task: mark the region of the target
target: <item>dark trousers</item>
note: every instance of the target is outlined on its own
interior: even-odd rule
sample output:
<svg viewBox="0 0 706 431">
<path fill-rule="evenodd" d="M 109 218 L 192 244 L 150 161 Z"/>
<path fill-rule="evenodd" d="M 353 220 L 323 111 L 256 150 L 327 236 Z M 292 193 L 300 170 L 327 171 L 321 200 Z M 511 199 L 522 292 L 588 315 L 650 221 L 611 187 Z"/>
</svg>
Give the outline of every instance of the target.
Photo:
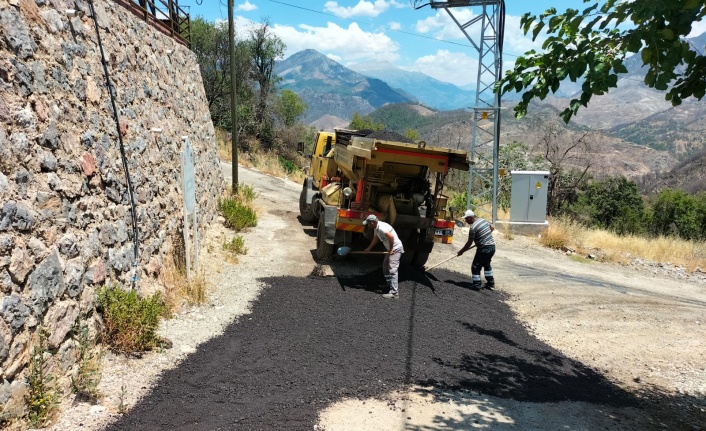
<svg viewBox="0 0 706 431">
<path fill-rule="evenodd" d="M 491 265 L 491 260 L 495 253 L 495 245 L 478 246 L 472 264 L 472 280 L 474 285 L 481 285 L 481 279 L 480 275 L 481 269 L 483 269 L 486 280 L 488 284 L 493 285 L 494 283 L 494 278 Z"/>
</svg>

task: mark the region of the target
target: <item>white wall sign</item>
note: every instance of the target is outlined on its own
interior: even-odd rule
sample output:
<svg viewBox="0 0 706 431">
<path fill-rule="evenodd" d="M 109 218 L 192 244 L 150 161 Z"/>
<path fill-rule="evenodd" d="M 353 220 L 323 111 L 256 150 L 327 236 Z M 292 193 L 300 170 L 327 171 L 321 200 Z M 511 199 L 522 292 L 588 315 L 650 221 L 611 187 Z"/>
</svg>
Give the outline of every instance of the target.
<svg viewBox="0 0 706 431">
<path fill-rule="evenodd" d="M 183 185 L 185 204 L 188 212 L 191 213 L 195 210 L 195 187 L 194 164 L 194 160 L 193 151 L 188 137 L 183 137 L 185 141 L 181 155 L 181 162 Z"/>
<path fill-rule="evenodd" d="M 196 204 L 195 190 L 196 188 L 194 170 L 194 156 L 190 141 L 188 136 L 183 136 L 184 143 L 181 155 L 182 181 L 182 187 L 184 194 L 184 240 L 186 256 L 186 261 L 187 279 L 191 280 L 191 258 L 189 236 L 189 214 L 192 214 L 194 238 L 194 269 L 198 269 L 198 253 L 199 249 L 198 244 L 198 230 Z"/>
</svg>

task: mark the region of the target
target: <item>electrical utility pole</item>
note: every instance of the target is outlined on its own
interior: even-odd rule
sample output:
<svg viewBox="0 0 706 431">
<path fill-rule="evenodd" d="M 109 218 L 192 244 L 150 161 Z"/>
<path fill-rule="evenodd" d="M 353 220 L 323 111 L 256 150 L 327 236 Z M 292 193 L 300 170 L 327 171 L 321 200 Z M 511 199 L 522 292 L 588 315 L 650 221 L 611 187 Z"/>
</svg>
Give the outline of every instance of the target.
<svg viewBox="0 0 706 431">
<path fill-rule="evenodd" d="M 475 78 L 476 83 L 475 102 L 471 118 L 473 126 L 470 152 L 473 162 L 470 168 L 469 176 L 467 208 L 482 211 L 487 203 L 491 206 L 491 218 L 493 222 L 497 221 L 499 174 L 500 94 L 494 91 L 495 85 L 502 75 L 502 49 L 504 33 L 505 0 L 412 0 L 412 5 L 416 10 L 428 5 L 435 10 L 444 9 L 470 42 L 471 47 L 478 59 L 478 67 Z M 458 7 L 481 8 L 480 14 L 476 9 L 470 14 L 472 18 L 466 22 L 460 22 L 451 10 Z M 492 183 L 492 188 L 486 186 Z"/>
<path fill-rule="evenodd" d="M 237 99 L 235 45 L 235 28 L 233 14 L 234 0 L 228 0 L 229 43 L 230 66 L 231 84 L 231 128 L 232 164 L 232 192 L 236 193 L 238 189 L 238 166 L 237 109 Z"/>
</svg>

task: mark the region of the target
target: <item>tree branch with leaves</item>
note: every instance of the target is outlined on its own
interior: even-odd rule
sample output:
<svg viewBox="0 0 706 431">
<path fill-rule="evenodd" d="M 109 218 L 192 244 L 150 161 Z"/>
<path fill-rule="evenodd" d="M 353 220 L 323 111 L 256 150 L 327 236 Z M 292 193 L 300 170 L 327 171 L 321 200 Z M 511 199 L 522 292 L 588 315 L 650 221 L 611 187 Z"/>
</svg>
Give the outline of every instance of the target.
<svg viewBox="0 0 706 431">
<path fill-rule="evenodd" d="M 683 38 L 691 33 L 693 23 L 701 20 L 706 14 L 706 3 L 702 0 L 636 0 L 632 1 L 604 0 L 583 0 L 591 5 L 582 11 L 571 8 L 560 14 L 554 7 L 537 16 L 527 13 L 521 18 L 521 26 L 526 36 L 531 32 L 534 41 L 545 31 L 548 36 L 542 46 L 542 52 L 530 51 L 517 59 L 515 66 L 495 87 L 503 94 L 514 91 L 522 94 L 522 99 L 515 108 L 515 117 L 520 118 L 526 114 L 530 102 L 536 98 L 543 100 L 550 92 L 555 93 L 566 78 L 573 82 L 583 79 L 581 92 L 560 115 L 567 124 L 582 106 L 587 106 L 593 95 L 601 95 L 617 87 L 618 74 L 627 73 L 625 62 L 627 56 L 640 52 L 642 62 L 649 68 L 643 81 L 648 87 L 666 91 L 665 98 L 677 107 L 684 98 L 693 97 L 700 100 L 706 93 L 706 57 Z"/>
</svg>

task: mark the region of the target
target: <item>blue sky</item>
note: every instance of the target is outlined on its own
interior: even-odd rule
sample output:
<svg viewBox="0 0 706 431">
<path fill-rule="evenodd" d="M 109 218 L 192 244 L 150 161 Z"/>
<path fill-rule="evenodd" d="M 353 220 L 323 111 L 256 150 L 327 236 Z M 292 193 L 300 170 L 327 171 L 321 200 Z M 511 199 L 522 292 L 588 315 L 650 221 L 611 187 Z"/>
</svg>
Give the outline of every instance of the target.
<svg viewBox="0 0 706 431">
<path fill-rule="evenodd" d="M 384 60 L 406 70 L 422 72 L 439 80 L 462 86 L 473 85 L 477 71 L 477 59 L 466 37 L 445 11 L 432 9 L 428 6 L 415 11 L 407 0 L 234 0 L 236 28 L 239 34 L 268 18 L 275 34 L 283 40 L 287 47 L 284 58 L 304 49 L 315 49 L 346 66 L 357 63 Z M 519 28 L 520 18 L 525 12 L 540 13 L 553 6 L 562 11 L 570 7 L 580 9 L 586 7 L 582 0 L 537 0 L 530 2 L 508 0 L 506 17 L 503 70 L 510 68 L 517 56 L 531 49 L 539 49 L 542 41 L 533 43 L 530 38 L 524 36 Z M 217 22 L 228 20 L 227 0 L 177 0 L 193 16 L 201 16 L 209 21 Z M 453 14 L 462 25 L 483 11 L 480 7 L 459 7 L 451 10 Z M 706 30 L 706 24 L 703 29 L 695 30 L 694 35 Z"/>
</svg>

